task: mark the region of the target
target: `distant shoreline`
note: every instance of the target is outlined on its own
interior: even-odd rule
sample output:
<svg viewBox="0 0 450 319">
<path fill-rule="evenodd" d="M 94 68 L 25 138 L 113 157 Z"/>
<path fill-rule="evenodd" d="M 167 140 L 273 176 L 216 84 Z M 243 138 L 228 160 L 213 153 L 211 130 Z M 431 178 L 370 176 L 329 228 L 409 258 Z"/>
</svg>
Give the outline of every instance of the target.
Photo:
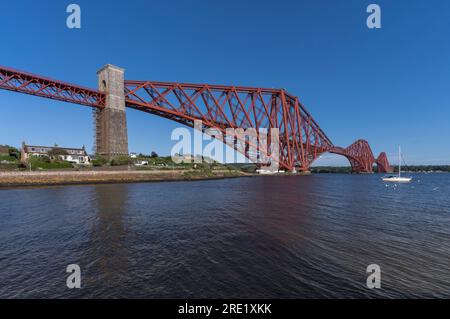
<svg viewBox="0 0 450 319">
<path fill-rule="evenodd" d="M 44 171 L 38 172 L 34 171 L 30 172 L 0 172 L 0 189 L 11 188 L 34 186 L 54 186 L 75 185 L 98 184 L 127 183 L 152 182 L 190 181 L 209 180 L 252 176 L 253 175 L 235 171 L 214 171 L 208 174 L 202 172 L 177 170 L 158 171 L 144 170 L 140 171 L 132 170 L 128 171 L 122 170 L 108 171 Z"/>
<path fill-rule="evenodd" d="M 402 173 L 450 173 L 450 165 L 409 165 L 409 166 L 402 168 Z M 342 173 L 346 174 L 352 172 L 352 168 L 349 166 L 315 166 L 310 168 L 311 172 L 315 174 L 320 173 Z M 398 173 L 398 168 L 393 165 L 393 174 Z M 376 173 L 376 171 L 373 172 Z"/>
<path fill-rule="evenodd" d="M 215 170 L 207 172 L 196 170 L 126 170 L 122 168 L 113 170 L 107 169 L 78 171 L 72 170 L 30 171 L 0 171 L 0 190 L 11 188 L 26 187 L 84 185 L 127 183 L 173 182 L 186 181 L 214 180 L 230 178 L 260 176 L 287 176 L 292 174 L 263 175 L 233 170 Z M 351 174 L 351 172 L 345 171 L 318 171 L 312 170 L 312 175 L 331 174 Z M 405 173 L 424 174 L 434 174 L 449 173 L 445 171 L 405 171 Z"/>
</svg>

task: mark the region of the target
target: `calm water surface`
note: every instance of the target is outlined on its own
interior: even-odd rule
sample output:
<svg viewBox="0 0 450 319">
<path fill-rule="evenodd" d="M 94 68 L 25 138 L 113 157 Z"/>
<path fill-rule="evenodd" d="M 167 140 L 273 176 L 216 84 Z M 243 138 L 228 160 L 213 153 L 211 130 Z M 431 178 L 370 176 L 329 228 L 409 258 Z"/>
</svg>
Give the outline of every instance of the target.
<svg viewBox="0 0 450 319">
<path fill-rule="evenodd" d="M 378 175 L 328 175 L 263 177 L 187 182 L 56 187 L 0 190 L 0 298 L 85 297 L 166 298 L 299 298 L 334 297 L 343 298 L 366 297 L 450 297 L 450 174 L 418 174 L 414 183 L 397 187 L 382 184 Z M 380 265 L 382 272 L 382 290 L 369 290 L 366 286 L 366 266 L 373 263 Z M 79 264 L 82 271 L 82 290 L 66 289 L 66 266 L 73 263 Z"/>
</svg>

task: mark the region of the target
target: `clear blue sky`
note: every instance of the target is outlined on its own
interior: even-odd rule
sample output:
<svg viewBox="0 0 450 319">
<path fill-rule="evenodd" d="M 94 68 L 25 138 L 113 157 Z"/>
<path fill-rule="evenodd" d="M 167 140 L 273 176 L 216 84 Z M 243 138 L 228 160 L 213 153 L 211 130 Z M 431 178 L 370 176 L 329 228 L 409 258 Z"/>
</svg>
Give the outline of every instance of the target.
<svg viewBox="0 0 450 319">
<path fill-rule="evenodd" d="M 408 163 L 450 164 L 450 0 L 376 1 L 347 0 L 293 1 L 87 1 L 83 0 L 59 1 L 18 1 L 1 2 L 0 17 L 1 40 L 0 64 L 90 87 L 97 86 L 96 72 L 103 64 L 110 63 L 126 68 L 126 79 L 213 83 L 270 87 L 282 87 L 299 96 L 320 125 L 336 145 L 347 146 L 359 138 L 367 139 L 376 153 L 385 150 L 391 156 L 395 156 L 397 145 L 401 142 Z M 90 108 L 0 90 L 0 142 L 19 146 L 23 139 L 29 143 L 92 147 L 92 121 Z M 130 151 L 169 153 L 174 142 L 170 141 L 171 130 L 180 124 L 129 109 L 128 118 Z M 382 29 L 370 31 L 366 26 L 366 6 L 377 2 L 382 8 Z M 66 5 L 76 3 L 82 7 L 82 30 L 66 29 Z M 321 163 L 346 163 L 346 159 L 322 158 Z"/>
</svg>

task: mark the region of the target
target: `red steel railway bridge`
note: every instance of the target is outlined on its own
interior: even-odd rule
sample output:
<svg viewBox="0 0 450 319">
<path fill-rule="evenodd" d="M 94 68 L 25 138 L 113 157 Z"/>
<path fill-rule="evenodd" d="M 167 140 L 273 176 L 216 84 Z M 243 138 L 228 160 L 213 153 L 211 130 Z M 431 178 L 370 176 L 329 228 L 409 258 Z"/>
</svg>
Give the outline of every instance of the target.
<svg viewBox="0 0 450 319">
<path fill-rule="evenodd" d="M 279 128 L 278 161 L 280 169 L 291 171 L 308 171 L 312 163 L 321 155 L 327 152 L 345 156 L 350 163 L 354 173 L 371 173 L 376 163 L 378 172 L 390 172 L 391 168 L 384 151 L 376 159 L 367 141 L 360 139 L 346 148 L 335 146 L 302 104 L 297 96 L 292 95 L 283 89 L 270 89 L 251 87 L 147 81 L 132 81 L 124 79 L 124 69 L 111 65 L 106 65 L 97 72 L 98 80 L 98 90 L 84 87 L 5 67 L 0 67 L 0 89 L 22 93 L 92 107 L 95 120 L 95 145 L 96 153 L 109 157 L 128 154 L 128 143 L 126 117 L 125 111 L 127 107 L 159 116 L 193 127 L 195 121 L 202 121 L 202 129 L 214 128 L 226 135 L 227 128 L 242 129 L 254 128 L 257 132 L 260 128 Z M 248 157 L 248 141 L 243 141 L 247 146 L 244 151 L 238 149 L 236 141 L 227 144 Z"/>
</svg>

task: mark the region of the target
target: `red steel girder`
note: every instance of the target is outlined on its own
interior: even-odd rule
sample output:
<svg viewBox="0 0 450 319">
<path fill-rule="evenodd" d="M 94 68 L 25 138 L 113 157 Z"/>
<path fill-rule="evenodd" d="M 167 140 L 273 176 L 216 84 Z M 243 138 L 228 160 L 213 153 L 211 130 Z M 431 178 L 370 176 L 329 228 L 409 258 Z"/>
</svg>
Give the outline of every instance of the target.
<svg viewBox="0 0 450 319">
<path fill-rule="evenodd" d="M 298 168 L 306 171 L 314 160 L 333 145 L 331 141 L 301 103 L 298 98 L 281 89 L 271 89 L 217 85 L 146 81 L 125 81 L 125 94 L 127 106 L 174 120 L 192 127 L 195 120 L 201 120 L 205 128 L 218 128 L 225 134 L 226 128 L 243 129 L 253 128 L 257 130 L 261 128 L 278 128 L 280 145 L 279 158 L 280 168 L 290 170 Z M 232 142 L 231 147 L 240 150 Z"/>
<path fill-rule="evenodd" d="M 1 66 L 0 67 L 0 89 L 8 90 L 26 94 L 34 95 L 51 99 L 88 106 L 99 108 L 103 108 L 105 104 L 105 95 L 99 91 L 60 81 L 32 74 Z"/>
</svg>

